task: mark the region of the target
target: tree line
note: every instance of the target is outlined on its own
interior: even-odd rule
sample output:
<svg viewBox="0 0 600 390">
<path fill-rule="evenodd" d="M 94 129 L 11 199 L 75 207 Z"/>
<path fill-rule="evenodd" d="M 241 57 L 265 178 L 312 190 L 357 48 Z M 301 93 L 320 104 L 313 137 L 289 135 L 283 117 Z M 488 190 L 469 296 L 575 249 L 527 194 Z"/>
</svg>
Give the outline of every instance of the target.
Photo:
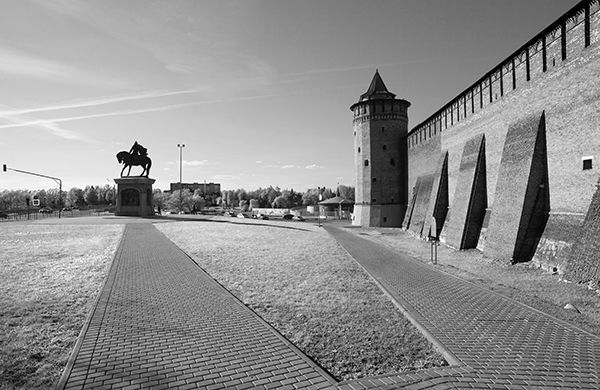
<svg viewBox="0 0 600 390">
<path fill-rule="evenodd" d="M 103 186 L 87 186 L 83 189 L 74 187 L 67 191 L 62 191 L 62 195 L 57 188 L 34 190 L 4 190 L 0 191 L 0 210 L 10 210 L 23 209 L 33 205 L 33 198 L 39 199 L 39 207 L 43 208 L 46 207 L 56 209 L 67 207 L 72 208 L 86 208 L 92 206 L 105 206 L 114 204 L 115 191 L 113 186 L 107 184 Z"/>
<path fill-rule="evenodd" d="M 319 194 L 322 200 L 328 199 L 338 195 L 346 199 L 355 200 L 354 187 L 341 185 L 336 190 L 329 188 L 313 188 L 303 192 L 299 192 L 292 189 L 281 189 L 276 185 L 249 191 L 244 189 L 224 190 L 219 193 L 204 194 L 201 190 L 191 191 L 185 189 L 181 191 L 177 190 L 172 192 L 153 189 L 154 207 L 161 211 L 186 212 L 198 211 L 205 207 L 216 206 L 227 208 L 240 208 L 244 210 L 251 208 L 292 208 L 300 206 L 315 205 L 319 202 Z M 26 190 L 0 190 L 0 210 L 6 211 L 11 210 L 24 209 L 31 205 L 34 197 L 39 198 L 39 207 L 48 207 L 56 210 L 60 208 L 93 208 L 115 206 L 115 190 L 114 186 L 107 184 L 102 186 L 89 185 L 82 189 L 74 187 L 67 191 L 63 191 L 61 199 L 58 189 Z"/>
</svg>

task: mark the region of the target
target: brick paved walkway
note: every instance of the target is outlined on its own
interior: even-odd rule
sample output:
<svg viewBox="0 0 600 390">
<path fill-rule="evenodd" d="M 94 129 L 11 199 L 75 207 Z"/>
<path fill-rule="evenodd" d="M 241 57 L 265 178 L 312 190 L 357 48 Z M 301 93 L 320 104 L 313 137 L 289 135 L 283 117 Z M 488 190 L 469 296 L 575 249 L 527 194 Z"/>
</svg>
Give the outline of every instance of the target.
<svg viewBox="0 0 600 390">
<path fill-rule="evenodd" d="M 600 339 L 573 326 L 503 296 L 442 272 L 381 245 L 330 225 L 324 227 L 381 285 L 400 305 L 407 315 L 444 353 L 451 366 L 338 383 L 205 273 L 184 253 L 149 223 L 134 223 L 127 226 L 95 308 L 85 327 L 57 389 L 107 389 L 172 388 L 241 389 L 246 388 L 311 389 L 425 389 L 474 388 L 503 389 L 600 388 Z"/>
<path fill-rule="evenodd" d="M 214 389 L 273 388 L 284 389 L 329 387 L 336 382 L 256 315 L 211 278 L 150 223 L 126 224 L 125 232 L 94 311 L 85 327 L 57 389 L 102 389 L 177 388 L 182 389 L 199 388 Z"/>
<path fill-rule="evenodd" d="M 436 369 L 410 374 L 349 382 L 340 386 L 349 389 L 401 385 L 411 388 L 496 388 L 501 389 L 600 388 L 600 338 L 525 305 L 461 279 L 439 271 L 433 267 L 329 224 L 326 229 L 384 288 L 430 336 L 434 341 L 448 352 L 452 365 L 444 369 Z"/>
</svg>

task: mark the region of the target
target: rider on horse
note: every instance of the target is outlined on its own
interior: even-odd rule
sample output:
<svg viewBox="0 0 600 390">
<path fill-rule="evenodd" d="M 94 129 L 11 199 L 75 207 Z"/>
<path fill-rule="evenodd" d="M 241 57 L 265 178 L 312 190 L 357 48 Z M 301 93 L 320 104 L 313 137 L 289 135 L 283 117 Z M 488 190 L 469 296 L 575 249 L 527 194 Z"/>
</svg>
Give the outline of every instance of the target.
<svg viewBox="0 0 600 390">
<path fill-rule="evenodd" d="M 119 152 L 116 157 L 118 162 L 124 164 L 121 173 L 121 177 L 123 177 L 124 169 L 129 168 L 127 176 L 129 176 L 132 166 L 139 166 L 143 167 L 143 173 L 139 176 L 144 176 L 148 177 L 152 163 L 151 159 L 148 156 L 147 149 L 140 144 L 136 140 L 129 152 L 123 151 Z"/>
<path fill-rule="evenodd" d="M 140 144 L 136 141 L 135 142 L 129 152 L 133 157 L 146 156 L 147 156 L 147 149 Z"/>
</svg>

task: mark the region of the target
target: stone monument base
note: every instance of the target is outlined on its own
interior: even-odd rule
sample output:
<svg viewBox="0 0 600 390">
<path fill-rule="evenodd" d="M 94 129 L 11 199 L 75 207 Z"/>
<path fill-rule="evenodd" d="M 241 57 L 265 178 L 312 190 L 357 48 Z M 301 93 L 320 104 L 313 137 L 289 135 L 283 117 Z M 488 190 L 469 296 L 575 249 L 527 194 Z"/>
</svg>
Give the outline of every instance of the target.
<svg viewBox="0 0 600 390">
<path fill-rule="evenodd" d="M 154 216 L 153 197 L 152 185 L 156 180 L 145 177 L 122 177 L 114 179 L 117 186 L 117 190 L 115 216 Z"/>
</svg>

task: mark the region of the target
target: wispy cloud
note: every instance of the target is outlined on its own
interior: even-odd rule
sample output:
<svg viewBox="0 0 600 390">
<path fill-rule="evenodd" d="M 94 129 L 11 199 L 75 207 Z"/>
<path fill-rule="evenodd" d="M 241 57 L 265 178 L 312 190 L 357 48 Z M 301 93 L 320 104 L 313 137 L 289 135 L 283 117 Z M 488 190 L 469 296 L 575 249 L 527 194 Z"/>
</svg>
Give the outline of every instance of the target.
<svg viewBox="0 0 600 390">
<path fill-rule="evenodd" d="M 278 76 L 282 77 L 313 76 L 332 73 L 347 72 L 358 70 L 382 68 L 381 67 L 417 64 L 426 63 L 434 61 L 437 61 L 437 59 L 429 58 L 430 59 L 400 61 L 379 63 L 375 64 L 371 64 L 347 66 L 342 66 L 333 68 L 311 69 L 304 72 L 283 73 Z"/>
<path fill-rule="evenodd" d="M 320 169 L 324 168 L 324 167 L 320 165 L 314 164 L 307 165 L 303 167 L 303 166 L 296 165 L 292 164 L 287 164 L 289 165 L 284 165 L 279 168 L 284 169 L 307 169 L 311 170 Z"/>
<path fill-rule="evenodd" d="M 20 76 L 54 81 L 97 86 L 123 86 L 125 83 L 115 80 L 100 77 L 94 73 L 82 70 L 74 66 L 51 59 L 41 57 L 11 48 L 4 47 L 0 47 L 0 72 Z"/>
<path fill-rule="evenodd" d="M 239 180 L 241 178 L 239 175 L 223 174 L 212 175 L 212 180 L 219 181 L 235 180 Z"/>
<path fill-rule="evenodd" d="M 321 169 L 325 167 L 317 164 L 312 164 L 304 166 L 299 165 L 295 164 L 284 164 L 282 165 L 281 163 L 275 164 L 263 164 L 264 163 L 260 160 L 255 162 L 258 164 L 262 164 L 262 165 L 259 166 L 262 168 L 274 168 L 287 170 L 290 169 L 310 169 L 308 170 Z"/>
<path fill-rule="evenodd" d="M 208 160 L 195 160 L 189 161 L 183 160 L 182 163 L 182 165 L 187 166 L 191 166 L 193 167 L 205 165 L 208 163 Z"/>
</svg>

